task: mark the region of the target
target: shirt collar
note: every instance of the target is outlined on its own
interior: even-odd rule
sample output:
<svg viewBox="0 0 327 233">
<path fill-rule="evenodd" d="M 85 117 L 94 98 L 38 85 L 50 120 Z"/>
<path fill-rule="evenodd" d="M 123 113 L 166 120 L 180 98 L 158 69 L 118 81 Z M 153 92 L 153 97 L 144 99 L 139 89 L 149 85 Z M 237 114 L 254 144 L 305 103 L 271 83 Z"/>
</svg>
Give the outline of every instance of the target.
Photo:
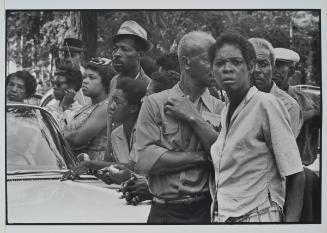
<svg viewBox="0 0 327 233">
<path fill-rule="evenodd" d="M 140 76 L 140 72 L 139 72 L 134 79 L 137 80 Z"/>
<path fill-rule="evenodd" d="M 232 116 L 231 117 L 230 122 L 228 126 L 229 128 L 231 124 L 232 124 L 234 120 L 237 116 L 247 104 L 258 91 L 258 89 L 254 86 L 252 86 L 248 91 L 247 93 L 241 102 L 235 110 Z M 228 103 L 226 111 L 226 115 L 228 113 L 230 105 L 230 103 Z M 224 120 L 226 123 L 226 118 Z"/>
<path fill-rule="evenodd" d="M 125 140 L 126 139 L 125 134 L 123 128 L 123 124 L 121 124 L 121 125 L 117 127 L 116 136 L 122 140 Z M 135 132 L 136 128 L 136 122 L 135 122 L 132 129 L 131 133 L 130 138 L 132 138 L 132 136 Z"/>
<path fill-rule="evenodd" d="M 243 100 L 244 103 L 246 104 L 259 90 L 254 86 L 252 86 L 247 93 Z"/>
<path fill-rule="evenodd" d="M 140 78 L 142 75 L 143 77 L 145 73 L 144 72 L 141 66 L 140 70 L 134 78 L 134 80 L 136 80 Z M 121 75 L 123 74 L 119 73 L 115 76 L 120 77 L 125 77 Z"/>
<path fill-rule="evenodd" d="M 144 71 L 143 71 L 142 67 L 140 67 L 140 71 L 139 72 L 134 79 L 136 80 L 142 76 L 144 75 Z"/>
<path fill-rule="evenodd" d="M 275 93 L 277 88 L 276 89 L 277 86 L 273 80 L 272 82 L 273 84 L 269 92 L 270 93 Z"/>
<path fill-rule="evenodd" d="M 59 100 L 55 100 L 54 104 L 53 105 L 57 107 L 60 107 L 60 101 Z"/>
<path fill-rule="evenodd" d="M 199 98 L 198 101 L 201 100 L 211 113 L 212 112 L 214 111 L 214 104 L 215 104 L 213 99 L 207 87 L 204 91 Z M 172 90 L 179 96 L 185 96 L 179 85 L 181 83 L 179 82 L 170 90 Z M 195 101 L 196 103 L 197 101 L 197 100 Z"/>
</svg>

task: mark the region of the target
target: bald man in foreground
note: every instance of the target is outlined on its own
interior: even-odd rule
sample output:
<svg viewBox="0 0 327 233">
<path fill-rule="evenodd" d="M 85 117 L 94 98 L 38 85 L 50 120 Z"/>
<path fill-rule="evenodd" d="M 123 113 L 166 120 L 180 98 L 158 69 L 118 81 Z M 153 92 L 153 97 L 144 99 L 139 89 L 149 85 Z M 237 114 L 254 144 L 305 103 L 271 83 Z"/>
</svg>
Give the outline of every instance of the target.
<svg viewBox="0 0 327 233">
<path fill-rule="evenodd" d="M 221 101 L 210 95 L 207 87 L 215 83 L 211 73 L 208 50 L 215 42 L 212 36 L 206 33 L 197 31 L 186 34 L 178 44 L 178 57 L 181 74 L 180 81 L 171 89 L 146 97 L 141 108 L 136 128 L 136 167 L 137 171 L 144 174 L 148 177 L 149 189 L 153 196 L 153 201 L 147 223 L 209 223 L 211 199 L 208 186 L 209 180 L 210 164 L 209 160 L 211 144 L 215 141 L 218 135 L 217 129 L 220 123 L 220 112 L 224 105 Z"/>
</svg>

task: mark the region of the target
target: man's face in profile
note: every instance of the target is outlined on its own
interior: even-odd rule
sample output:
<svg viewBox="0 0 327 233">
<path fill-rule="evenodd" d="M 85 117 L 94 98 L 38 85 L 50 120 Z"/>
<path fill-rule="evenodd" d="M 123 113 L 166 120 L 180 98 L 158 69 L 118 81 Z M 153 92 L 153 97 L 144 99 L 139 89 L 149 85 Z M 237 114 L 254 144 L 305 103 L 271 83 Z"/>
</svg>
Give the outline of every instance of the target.
<svg viewBox="0 0 327 233">
<path fill-rule="evenodd" d="M 64 51 L 60 51 L 59 55 L 60 63 L 61 65 L 70 67 L 74 68 L 79 69 L 81 64 L 81 52 L 77 52 L 73 51 L 63 50 Z"/>
<path fill-rule="evenodd" d="M 280 60 L 276 60 L 274 69 L 273 74 L 273 80 L 279 88 L 284 89 L 288 86 L 288 77 L 289 77 L 293 66 L 292 62 Z"/>
</svg>

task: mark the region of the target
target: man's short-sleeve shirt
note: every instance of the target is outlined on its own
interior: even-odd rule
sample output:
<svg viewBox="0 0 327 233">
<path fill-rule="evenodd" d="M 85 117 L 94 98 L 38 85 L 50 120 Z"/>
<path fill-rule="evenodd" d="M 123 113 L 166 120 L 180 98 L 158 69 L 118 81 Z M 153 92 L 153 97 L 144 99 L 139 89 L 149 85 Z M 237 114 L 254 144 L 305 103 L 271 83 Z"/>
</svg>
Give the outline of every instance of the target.
<svg viewBox="0 0 327 233">
<path fill-rule="evenodd" d="M 287 109 L 290 116 L 291 122 L 291 127 L 295 137 L 296 138 L 300 132 L 303 122 L 303 118 L 302 111 L 298 103 L 288 94 L 282 90 L 273 82 L 273 85 L 270 91 L 271 95 L 272 94 L 282 101 Z"/>
<path fill-rule="evenodd" d="M 136 171 L 148 174 L 158 159 L 167 151 L 174 152 L 195 151 L 203 151 L 201 144 L 199 139 L 189 126 L 185 123 L 167 115 L 164 111 L 164 105 L 170 97 L 181 97 L 185 95 L 180 88 L 178 83 L 171 89 L 151 95 L 145 98 L 141 108 L 136 128 Z M 205 192 L 208 191 L 208 184 L 209 170 L 207 165 L 200 165 L 174 174 L 164 175 L 149 175 L 149 188 L 153 195 L 162 198 L 177 198 L 182 196 Z M 221 101 L 211 96 L 207 88 L 200 97 L 194 104 L 205 119 L 210 121 L 210 118 L 220 122 L 220 112 L 224 105 Z"/>
</svg>

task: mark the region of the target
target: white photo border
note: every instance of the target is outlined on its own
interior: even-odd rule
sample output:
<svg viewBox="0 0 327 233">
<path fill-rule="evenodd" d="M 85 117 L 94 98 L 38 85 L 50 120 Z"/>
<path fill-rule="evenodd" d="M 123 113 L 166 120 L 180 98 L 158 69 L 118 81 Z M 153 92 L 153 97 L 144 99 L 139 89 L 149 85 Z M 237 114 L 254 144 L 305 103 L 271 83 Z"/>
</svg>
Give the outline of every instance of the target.
<svg viewBox="0 0 327 233">
<path fill-rule="evenodd" d="M 260 9 L 291 9 L 321 9 L 321 29 L 322 63 L 322 109 L 323 121 L 322 134 L 323 142 L 326 136 L 326 127 L 324 127 L 326 122 L 327 108 L 324 95 L 327 90 L 326 72 L 327 66 L 326 60 L 327 48 L 327 1 L 321 0 L 272 0 L 227 0 L 223 1 L 219 0 L 166 0 L 162 1 L 138 0 L 58 0 L 51 1 L 41 0 L 4 0 L 0 7 L 1 11 L 0 35 L 1 47 L 0 45 L 1 75 L 4 81 L 5 73 L 5 10 L 14 10 L 25 9 L 36 10 L 49 9 L 53 10 L 80 9 L 181 9 L 231 9 L 235 10 L 244 9 L 249 9 L 253 10 Z M 56 233 L 67 232 L 89 233 L 90 232 L 130 232 L 136 233 L 157 232 L 186 232 L 190 233 L 197 232 L 250 232 L 248 233 L 260 232 L 289 233 L 287 232 L 306 233 L 327 232 L 327 227 L 326 223 L 327 219 L 327 176 L 326 159 L 323 158 L 326 153 L 326 143 L 321 143 L 322 149 L 322 211 L 322 224 L 304 224 L 238 225 L 148 225 L 6 225 L 5 190 L 5 128 L 4 112 L 1 113 L 0 130 L 0 146 L 1 150 L 0 163 L 0 183 L 1 187 L 0 196 L 0 232 L 31 232 L 35 233 L 42 232 Z M 3 93 L 0 97 L 1 109 L 4 111 L 5 101 Z M 0 85 L 0 92 L 5 93 L 5 83 L 3 80 Z"/>
</svg>

